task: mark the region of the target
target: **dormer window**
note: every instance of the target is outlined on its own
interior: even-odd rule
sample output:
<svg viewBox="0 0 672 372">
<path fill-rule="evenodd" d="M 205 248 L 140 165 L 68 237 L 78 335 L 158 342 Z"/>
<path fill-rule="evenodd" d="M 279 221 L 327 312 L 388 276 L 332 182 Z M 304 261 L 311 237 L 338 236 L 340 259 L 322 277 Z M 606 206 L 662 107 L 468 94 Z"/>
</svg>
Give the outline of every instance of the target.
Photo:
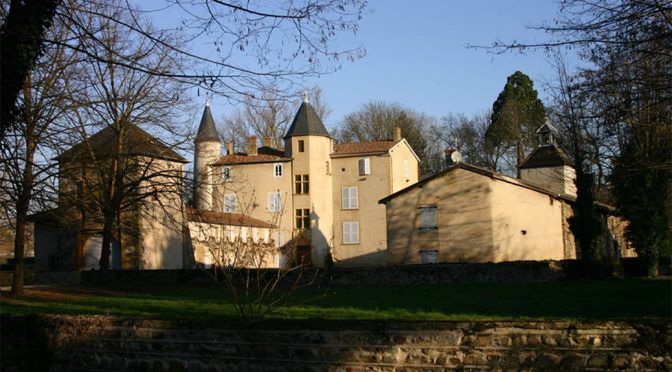
<svg viewBox="0 0 672 372">
<path fill-rule="evenodd" d="M 283 176 L 283 166 L 281 163 L 277 163 L 275 164 L 274 165 L 274 177 L 278 178 Z"/>
</svg>

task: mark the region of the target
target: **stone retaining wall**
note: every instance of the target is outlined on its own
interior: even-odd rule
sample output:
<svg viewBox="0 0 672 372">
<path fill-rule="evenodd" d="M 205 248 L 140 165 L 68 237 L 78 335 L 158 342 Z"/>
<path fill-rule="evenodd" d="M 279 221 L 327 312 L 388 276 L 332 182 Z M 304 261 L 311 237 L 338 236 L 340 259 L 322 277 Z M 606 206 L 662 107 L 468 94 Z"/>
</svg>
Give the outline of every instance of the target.
<svg viewBox="0 0 672 372">
<path fill-rule="evenodd" d="M 596 370 L 672 370 L 672 332 L 669 322 L 630 323 L 626 322 L 575 323 L 565 322 L 423 322 L 271 321 L 249 324 L 234 322 L 211 323 L 127 320 L 96 316 L 82 317 L 52 316 L 10 318 L 2 316 L 2 371 L 37 370 L 65 371 L 86 370 L 109 371 L 115 370 L 158 371 L 285 371 L 389 371 L 412 370 Z"/>
</svg>

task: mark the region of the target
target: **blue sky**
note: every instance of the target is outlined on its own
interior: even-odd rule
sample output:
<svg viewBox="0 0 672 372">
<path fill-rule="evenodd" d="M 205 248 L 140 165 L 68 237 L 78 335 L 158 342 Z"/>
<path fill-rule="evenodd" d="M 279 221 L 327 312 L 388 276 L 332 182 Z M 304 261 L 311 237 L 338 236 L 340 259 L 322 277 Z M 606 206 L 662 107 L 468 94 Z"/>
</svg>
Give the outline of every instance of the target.
<svg viewBox="0 0 672 372">
<path fill-rule="evenodd" d="M 489 109 L 504 85 L 508 76 L 517 70 L 521 70 L 532 78 L 542 98 L 546 98 L 544 83 L 553 79 L 555 73 L 544 52 L 513 53 L 494 55 L 484 50 L 467 49 L 468 44 L 487 45 L 496 40 L 540 41 L 546 39 L 543 33 L 529 30 L 525 27 L 552 20 L 558 5 L 552 0 L 442 0 L 405 1 L 399 0 L 372 0 L 356 35 L 343 36 L 336 42 L 344 46 L 362 45 L 367 51 L 366 57 L 353 63 L 346 62 L 338 72 L 306 81 L 307 86 L 318 84 L 322 87 L 326 102 L 334 111 L 325 121 L 328 127 L 336 126 L 344 116 L 370 101 L 395 102 L 438 118 L 451 112 L 469 114 Z M 212 110 L 217 120 L 233 111 L 235 107 L 215 97 Z"/>
</svg>

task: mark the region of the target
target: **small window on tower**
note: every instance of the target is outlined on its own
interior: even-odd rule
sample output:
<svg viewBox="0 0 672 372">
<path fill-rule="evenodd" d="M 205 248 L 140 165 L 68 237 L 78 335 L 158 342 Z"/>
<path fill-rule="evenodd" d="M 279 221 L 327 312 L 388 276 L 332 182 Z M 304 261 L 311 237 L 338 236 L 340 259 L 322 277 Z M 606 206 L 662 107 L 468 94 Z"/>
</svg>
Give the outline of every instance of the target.
<svg viewBox="0 0 672 372">
<path fill-rule="evenodd" d="M 277 177 L 282 177 L 283 173 L 283 165 L 280 163 L 276 163 L 274 166 L 274 176 Z"/>
<path fill-rule="evenodd" d="M 305 151 L 305 147 L 304 142 L 303 140 L 299 140 L 298 143 L 298 152 L 303 152 Z"/>
</svg>

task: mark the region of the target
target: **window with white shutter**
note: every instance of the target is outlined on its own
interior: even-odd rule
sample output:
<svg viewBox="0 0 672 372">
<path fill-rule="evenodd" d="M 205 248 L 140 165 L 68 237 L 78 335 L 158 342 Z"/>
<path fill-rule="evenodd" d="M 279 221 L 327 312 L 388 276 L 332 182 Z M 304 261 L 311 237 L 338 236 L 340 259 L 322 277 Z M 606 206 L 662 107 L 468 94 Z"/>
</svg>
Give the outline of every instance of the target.
<svg viewBox="0 0 672 372">
<path fill-rule="evenodd" d="M 358 189 L 355 185 L 354 187 L 346 187 L 342 188 L 342 209 L 358 209 Z"/>
<path fill-rule="evenodd" d="M 225 194 L 224 197 L 224 202 L 223 211 L 228 213 L 235 212 L 236 210 L 237 198 L 236 194 Z"/>
<path fill-rule="evenodd" d="M 359 174 L 362 175 L 369 175 L 371 174 L 370 163 L 370 159 L 368 158 L 364 158 L 359 160 Z"/>
<path fill-rule="evenodd" d="M 268 195 L 268 210 L 272 212 L 277 212 L 281 210 L 281 196 L 279 192 L 269 192 Z"/>
<path fill-rule="evenodd" d="M 359 244 L 359 227 L 357 221 L 347 221 L 343 223 L 343 244 Z"/>
</svg>

